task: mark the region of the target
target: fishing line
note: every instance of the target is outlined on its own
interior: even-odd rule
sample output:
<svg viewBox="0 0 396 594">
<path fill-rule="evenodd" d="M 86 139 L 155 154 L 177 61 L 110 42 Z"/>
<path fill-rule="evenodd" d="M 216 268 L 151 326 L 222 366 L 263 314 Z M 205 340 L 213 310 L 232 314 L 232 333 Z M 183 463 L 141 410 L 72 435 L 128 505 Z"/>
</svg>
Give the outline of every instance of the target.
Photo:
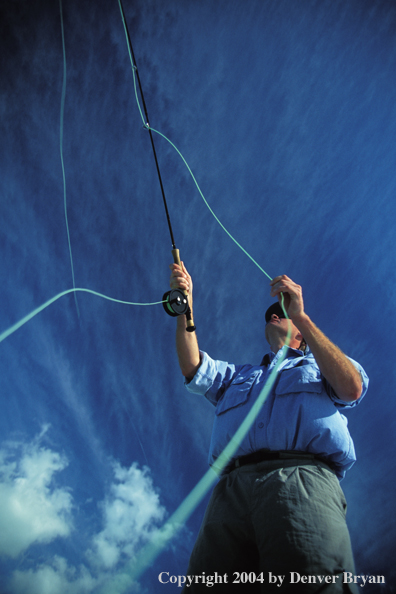
<svg viewBox="0 0 396 594">
<path fill-rule="evenodd" d="M 35 309 L 8 329 L 0 333 L 0 343 L 15 332 L 21 327 L 46 308 L 57 300 L 66 295 L 74 292 L 86 292 L 110 301 L 122 304 L 140 306 L 148 306 L 162 304 L 164 301 L 160 301 L 151 303 L 138 303 L 125 301 L 110 297 L 92 290 L 84 288 L 74 288 L 63 291 Z"/>
<path fill-rule="evenodd" d="M 60 124 L 60 154 L 63 179 L 64 201 L 64 210 L 67 234 L 71 267 L 73 289 L 75 289 L 75 281 L 73 261 L 68 221 L 66 193 L 66 181 L 64 164 L 63 153 L 63 132 L 64 110 L 66 91 L 66 57 L 64 33 L 62 4 L 62 0 L 59 0 L 62 39 L 63 57 L 63 77 L 61 101 Z M 80 316 L 76 293 L 75 291 L 74 296 L 78 317 Z"/>
<path fill-rule="evenodd" d="M 263 273 L 271 280 L 273 280 L 267 273 L 241 245 L 231 234 L 225 227 L 216 215 L 205 198 L 192 171 L 184 157 L 177 147 L 172 143 L 170 139 L 160 132 L 152 128 L 149 129 L 161 136 L 174 148 L 181 158 L 186 166 L 201 196 L 205 204 L 215 219 L 221 227 L 232 240 L 243 252 L 259 269 Z"/>
</svg>

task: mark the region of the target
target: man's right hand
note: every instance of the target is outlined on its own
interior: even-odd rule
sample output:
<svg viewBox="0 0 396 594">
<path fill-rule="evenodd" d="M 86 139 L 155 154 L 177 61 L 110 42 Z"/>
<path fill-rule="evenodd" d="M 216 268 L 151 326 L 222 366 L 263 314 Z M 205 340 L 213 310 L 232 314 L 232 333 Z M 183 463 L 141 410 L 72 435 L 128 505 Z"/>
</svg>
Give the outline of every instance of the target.
<svg viewBox="0 0 396 594">
<path fill-rule="evenodd" d="M 179 289 L 186 290 L 188 294 L 190 308 L 192 308 L 192 294 L 193 284 L 192 279 L 185 267 L 182 261 L 180 266 L 174 263 L 169 266 L 172 272 L 170 278 L 170 285 L 171 289 Z"/>
</svg>

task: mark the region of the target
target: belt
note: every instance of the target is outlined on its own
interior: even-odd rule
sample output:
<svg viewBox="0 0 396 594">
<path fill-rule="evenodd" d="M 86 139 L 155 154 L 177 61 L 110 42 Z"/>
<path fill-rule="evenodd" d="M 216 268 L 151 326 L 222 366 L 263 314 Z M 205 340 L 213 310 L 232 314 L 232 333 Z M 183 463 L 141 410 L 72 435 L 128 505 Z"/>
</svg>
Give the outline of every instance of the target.
<svg viewBox="0 0 396 594">
<path fill-rule="evenodd" d="M 323 462 L 332 468 L 332 466 L 330 462 L 315 454 L 306 452 L 296 451 L 273 451 L 262 449 L 247 455 L 234 459 L 226 471 L 230 472 L 242 466 L 250 464 L 255 464 L 263 461 L 272 460 L 283 460 L 281 459 L 289 460 L 293 459 L 298 460 L 317 460 Z"/>
</svg>

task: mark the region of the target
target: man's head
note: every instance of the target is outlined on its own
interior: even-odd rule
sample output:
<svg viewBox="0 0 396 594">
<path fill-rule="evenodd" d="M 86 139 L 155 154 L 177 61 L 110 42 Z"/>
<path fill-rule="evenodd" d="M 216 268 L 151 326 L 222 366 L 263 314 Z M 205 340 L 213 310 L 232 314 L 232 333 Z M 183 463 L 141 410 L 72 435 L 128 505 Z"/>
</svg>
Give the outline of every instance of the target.
<svg viewBox="0 0 396 594">
<path fill-rule="evenodd" d="M 272 351 L 276 353 L 286 342 L 289 326 L 291 323 L 291 335 L 289 347 L 299 349 L 303 341 L 302 335 L 298 329 L 291 320 L 286 319 L 285 315 L 279 302 L 276 302 L 268 308 L 265 314 L 266 325 L 265 330 L 265 336 L 270 346 Z"/>
<path fill-rule="evenodd" d="M 265 320 L 267 325 L 271 319 L 272 315 L 273 314 L 274 314 L 279 318 L 285 318 L 285 315 L 279 302 L 275 302 L 268 308 L 265 314 Z"/>
</svg>

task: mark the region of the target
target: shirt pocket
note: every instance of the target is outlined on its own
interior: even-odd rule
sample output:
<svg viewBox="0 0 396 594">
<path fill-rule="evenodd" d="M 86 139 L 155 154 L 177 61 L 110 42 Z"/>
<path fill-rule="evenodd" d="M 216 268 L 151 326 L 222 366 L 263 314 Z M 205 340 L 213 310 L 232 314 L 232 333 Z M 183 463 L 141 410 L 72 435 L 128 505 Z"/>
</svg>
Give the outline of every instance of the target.
<svg viewBox="0 0 396 594">
<path fill-rule="evenodd" d="M 248 399 L 250 391 L 258 374 L 256 373 L 248 377 L 238 376 L 234 379 L 221 398 L 218 403 L 215 410 L 215 415 L 220 415 L 229 410 L 244 404 Z"/>
<path fill-rule="evenodd" d="M 323 388 L 322 378 L 319 370 L 311 367 L 312 366 L 300 366 L 282 371 L 276 386 L 275 391 L 275 395 L 284 395 L 303 392 L 307 393 L 321 393 Z"/>
</svg>

